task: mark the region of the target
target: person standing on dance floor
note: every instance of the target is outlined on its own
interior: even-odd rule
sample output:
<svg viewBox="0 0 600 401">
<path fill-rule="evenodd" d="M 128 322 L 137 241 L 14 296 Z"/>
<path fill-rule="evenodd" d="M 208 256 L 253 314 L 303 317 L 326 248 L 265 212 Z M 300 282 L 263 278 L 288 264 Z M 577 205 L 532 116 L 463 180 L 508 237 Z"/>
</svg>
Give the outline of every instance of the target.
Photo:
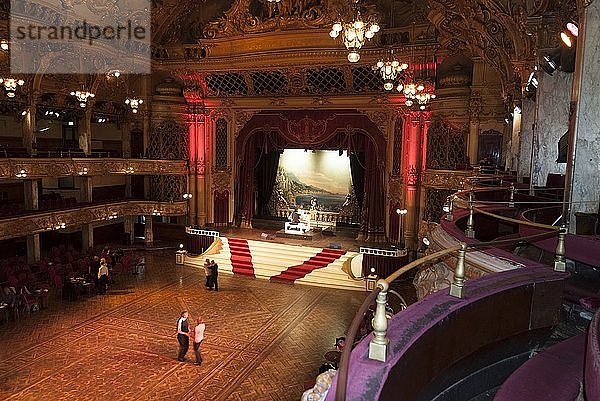
<svg viewBox="0 0 600 401">
<path fill-rule="evenodd" d="M 205 287 L 208 289 L 210 289 L 211 277 L 212 270 L 210 268 L 210 260 L 208 259 L 206 259 L 204 264 L 205 278 L 206 276 Z"/>
<path fill-rule="evenodd" d="M 189 348 L 189 332 L 188 315 L 188 311 L 182 311 L 181 315 L 177 323 L 177 338 L 179 345 L 178 361 L 183 362 L 185 361 L 185 356 Z"/>
<path fill-rule="evenodd" d="M 211 274 L 209 283 L 209 290 L 213 289 L 218 292 L 218 264 L 216 264 L 214 260 L 211 260 L 211 263 L 209 267 Z"/>
<path fill-rule="evenodd" d="M 100 267 L 98 271 L 98 283 L 99 287 L 98 289 L 100 294 L 105 294 L 107 289 L 109 272 L 107 264 L 105 259 L 103 257 L 100 261 Z"/>
<path fill-rule="evenodd" d="M 194 329 L 194 342 L 193 347 L 195 355 L 196 360 L 195 361 L 195 365 L 201 365 L 202 361 L 202 357 L 200 351 L 200 346 L 202 341 L 204 337 L 205 325 L 199 316 L 196 321 L 197 324 Z"/>
</svg>

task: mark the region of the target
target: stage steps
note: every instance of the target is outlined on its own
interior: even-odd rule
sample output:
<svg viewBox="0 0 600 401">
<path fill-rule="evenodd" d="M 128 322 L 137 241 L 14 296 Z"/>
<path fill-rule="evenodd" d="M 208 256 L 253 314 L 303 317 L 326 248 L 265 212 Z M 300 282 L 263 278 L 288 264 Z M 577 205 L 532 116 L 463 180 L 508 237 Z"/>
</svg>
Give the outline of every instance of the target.
<svg viewBox="0 0 600 401">
<path fill-rule="evenodd" d="M 186 264 L 201 267 L 206 258 L 213 260 L 219 265 L 219 274 L 245 275 L 263 279 L 272 279 L 279 282 L 295 283 L 335 288 L 361 290 L 365 289 L 364 281 L 352 279 L 342 269 L 345 263 L 349 266 L 350 260 L 359 253 L 311 247 L 290 245 L 273 242 L 248 240 L 233 238 L 219 237 L 220 246 L 213 247 L 204 254 L 195 258 L 185 257 Z"/>
</svg>

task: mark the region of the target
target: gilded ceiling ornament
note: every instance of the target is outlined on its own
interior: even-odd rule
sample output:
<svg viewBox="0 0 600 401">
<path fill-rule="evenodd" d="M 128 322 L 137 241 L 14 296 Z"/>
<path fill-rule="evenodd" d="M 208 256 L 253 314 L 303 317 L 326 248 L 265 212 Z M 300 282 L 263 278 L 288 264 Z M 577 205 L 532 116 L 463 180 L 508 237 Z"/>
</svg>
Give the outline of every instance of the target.
<svg viewBox="0 0 600 401">
<path fill-rule="evenodd" d="M 322 28 L 332 24 L 336 18 L 348 9 L 348 2 L 344 0 L 282 0 L 276 4 L 265 0 L 237 0 L 231 8 L 225 12 L 225 16 L 207 25 L 204 30 L 204 36 L 208 38 L 216 38 L 236 36 L 251 33 L 268 32 L 279 29 Z"/>
</svg>

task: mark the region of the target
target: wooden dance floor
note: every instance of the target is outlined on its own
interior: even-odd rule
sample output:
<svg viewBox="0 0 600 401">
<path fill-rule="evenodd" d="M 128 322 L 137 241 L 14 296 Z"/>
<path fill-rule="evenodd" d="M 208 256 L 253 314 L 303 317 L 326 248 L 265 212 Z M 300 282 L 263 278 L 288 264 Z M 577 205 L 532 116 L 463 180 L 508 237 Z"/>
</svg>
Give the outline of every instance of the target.
<svg viewBox="0 0 600 401">
<path fill-rule="evenodd" d="M 106 295 L 97 295 L 70 302 L 52 298 L 49 307 L 17 322 L 8 321 L 0 325 L 0 399 L 17 400 L 254 400 L 299 400 L 302 393 L 316 377 L 325 353 L 333 349 L 335 338 L 346 331 L 366 293 L 275 283 L 251 278 L 220 275 L 219 292 L 208 291 L 203 287 L 204 273 L 198 269 L 174 265 L 174 251 L 147 255 L 144 274 L 120 276 Z M 177 362 L 176 320 L 183 309 L 189 309 L 192 319 L 201 314 L 206 324 L 205 340 L 202 346 L 204 361 L 202 366 L 194 366 L 191 346 L 185 363 Z"/>
</svg>

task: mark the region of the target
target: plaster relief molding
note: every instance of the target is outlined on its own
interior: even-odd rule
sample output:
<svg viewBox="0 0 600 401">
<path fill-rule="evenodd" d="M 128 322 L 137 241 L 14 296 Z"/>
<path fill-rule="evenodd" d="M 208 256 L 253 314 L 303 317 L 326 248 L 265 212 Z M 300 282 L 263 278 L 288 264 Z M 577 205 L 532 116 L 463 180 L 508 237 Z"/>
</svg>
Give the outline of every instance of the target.
<svg viewBox="0 0 600 401">
<path fill-rule="evenodd" d="M 477 90 L 473 90 L 469 99 L 469 105 L 470 117 L 473 122 L 478 121 L 482 111 L 483 107 L 481 92 Z"/>
<path fill-rule="evenodd" d="M 383 134 L 386 141 L 388 140 L 388 129 L 393 112 L 391 109 L 365 110 L 358 109 L 358 111 L 367 116 L 379 129 Z"/>
<path fill-rule="evenodd" d="M 247 110 L 237 111 L 237 109 L 234 113 L 235 129 L 234 137 L 237 138 L 241 130 L 250 120 L 253 116 L 259 112 L 258 110 Z"/>
<path fill-rule="evenodd" d="M 23 169 L 26 173 L 26 179 L 35 179 L 49 177 L 61 177 L 85 175 L 90 176 L 101 176 L 118 174 L 139 175 L 183 175 L 187 174 L 186 162 L 182 160 L 159 160 L 137 159 L 68 159 L 64 158 L 54 159 L 31 159 L 0 159 L 0 179 L 18 179 L 16 175 Z"/>
<path fill-rule="evenodd" d="M 179 216 L 187 214 L 187 202 L 126 201 L 116 203 L 90 206 L 77 209 L 41 213 L 0 220 L 0 240 L 51 231 L 60 227 L 63 223 L 67 229 L 100 221 L 108 220 L 112 216 L 122 217 L 127 216 L 148 215 L 159 214 L 163 216 Z"/>
<path fill-rule="evenodd" d="M 392 204 L 398 203 L 400 204 L 404 204 L 404 193 L 402 189 L 403 187 L 403 181 L 402 176 L 389 176 L 388 178 L 387 197 L 387 201 Z"/>
<path fill-rule="evenodd" d="M 318 97 L 313 97 L 312 102 L 313 105 L 322 106 L 327 104 L 331 104 L 331 100 L 326 96 L 320 96 Z"/>
<path fill-rule="evenodd" d="M 216 191 L 223 192 L 231 189 L 232 177 L 232 168 L 230 167 L 224 170 L 216 170 L 213 166 L 212 171 L 212 180 L 211 187 L 213 192 Z"/>
<path fill-rule="evenodd" d="M 270 32 L 276 30 L 287 30 L 307 28 L 322 28 L 334 22 L 336 18 L 347 10 L 348 6 L 344 0 L 330 0 L 326 3 L 321 1 L 313 2 L 294 0 L 285 0 L 278 3 L 260 2 L 256 5 L 250 0 L 237 0 L 229 10 L 225 11 L 224 16 L 216 21 L 208 24 L 204 30 L 205 38 L 219 38 L 237 36 L 251 33 Z M 374 8 L 369 8 L 364 16 L 366 18 L 374 13 Z"/>
<path fill-rule="evenodd" d="M 216 109 L 211 109 L 207 113 L 211 121 L 215 122 L 222 118 L 226 120 L 228 124 L 230 124 L 233 118 L 231 109 L 215 108 Z"/>
<path fill-rule="evenodd" d="M 282 97 L 275 97 L 270 99 L 270 105 L 273 106 L 277 107 L 278 106 L 283 106 L 287 105 L 287 103 L 286 98 Z"/>
<path fill-rule="evenodd" d="M 429 187 L 454 190 L 462 190 L 470 181 L 470 179 L 473 175 L 473 171 L 465 170 L 466 171 L 443 170 L 435 170 L 427 169 L 424 175 L 423 184 L 425 187 Z"/>
</svg>

